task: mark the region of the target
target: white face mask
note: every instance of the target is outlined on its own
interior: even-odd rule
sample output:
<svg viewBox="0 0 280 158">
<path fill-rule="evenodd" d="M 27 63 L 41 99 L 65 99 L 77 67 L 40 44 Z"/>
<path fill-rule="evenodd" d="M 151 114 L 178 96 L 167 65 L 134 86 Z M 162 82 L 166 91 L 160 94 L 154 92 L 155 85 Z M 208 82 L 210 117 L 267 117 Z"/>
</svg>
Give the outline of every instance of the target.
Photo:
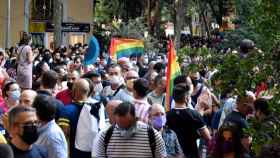
<svg viewBox="0 0 280 158">
<path fill-rule="evenodd" d="M 98 83 L 100 84 L 95 85 L 94 90 L 96 95 L 97 95 L 101 93 L 103 89 L 102 83 Z"/>
<path fill-rule="evenodd" d="M 137 61 L 134 60 L 130 62 L 133 64 L 134 65 L 138 64 L 137 63 Z"/>
<path fill-rule="evenodd" d="M 149 59 L 148 58 L 144 58 L 143 64 L 144 63 L 146 66 L 148 63 Z"/>
<path fill-rule="evenodd" d="M 122 83 L 121 77 L 119 76 L 113 75 L 112 77 L 111 75 L 110 82 L 112 84 L 116 84 L 114 85 L 118 84 L 118 86 L 121 82 Z"/>
</svg>

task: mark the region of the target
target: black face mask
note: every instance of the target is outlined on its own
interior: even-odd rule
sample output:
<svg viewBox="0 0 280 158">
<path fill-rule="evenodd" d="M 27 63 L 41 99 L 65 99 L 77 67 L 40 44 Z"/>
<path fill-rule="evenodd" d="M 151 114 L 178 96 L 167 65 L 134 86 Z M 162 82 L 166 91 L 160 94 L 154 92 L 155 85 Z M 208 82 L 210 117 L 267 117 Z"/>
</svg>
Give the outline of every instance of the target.
<svg viewBox="0 0 280 158">
<path fill-rule="evenodd" d="M 72 90 L 73 84 L 72 82 L 67 82 L 67 85 L 68 89 Z"/>
<path fill-rule="evenodd" d="M 191 79 L 193 86 L 196 87 L 198 85 L 199 81 L 200 80 L 197 80 Z"/>
<path fill-rule="evenodd" d="M 36 142 L 39 136 L 38 131 L 38 127 L 36 125 L 33 125 L 29 126 L 24 126 L 23 129 L 23 135 L 22 133 L 21 138 L 26 144 L 31 145 L 35 142 Z"/>
<path fill-rule="evenodd" d="M 233 142 L 229 141 L 224 141 L 223 146 L 223 153 L 229 153 L 234 152 L 234 147 Z"/>
<path fill-rule="evenodd" d="M 61 78 L 62 81 L 67 81 L 67 75 L 63 75 Z"/>
</svg>

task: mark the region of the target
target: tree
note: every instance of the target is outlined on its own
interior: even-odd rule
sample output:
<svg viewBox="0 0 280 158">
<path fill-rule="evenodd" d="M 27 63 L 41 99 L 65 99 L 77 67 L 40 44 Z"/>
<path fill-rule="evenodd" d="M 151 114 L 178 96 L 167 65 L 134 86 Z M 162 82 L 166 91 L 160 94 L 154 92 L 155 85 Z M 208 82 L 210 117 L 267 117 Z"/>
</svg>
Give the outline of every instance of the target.
<svg viewBox="0 0 280 158">
<path fill-rule="evenodd" d="M 255 32 L 261 35 L 260 44 L 261 48 L 266 49 L 271 49 L 271 47 L 280 41 L 280 28 L 279 30 L 280 22 L 280 0 L 259 0 L 255 1 L 255 5 L 253 6 L 254 12 L 253 12 L 251 17 L 250 18 L 249 25 L 253 28 Z"/>
<path fill-rule="evenodd" d="M 175 4 L 175 13 L 176 11 L 175 20 L 175 48 L 178 49 L 180 48 L 181 38 L 181 33 L 183 26 L 183 25 L 185 22 L 185 17 L 187 12 L 187 8 L 188 0 L 176 0 L 174 6 Z"/>
<path fill-rule="evenodd" d="M 117 18 L 124 20 L 126 23 L 127 21 L 128 23 L 129 19 L 134 19 L 143 15 L 144 15 L 144 2 L 141 0 L 132 0 L 134 1 L 126 0 L 100 0 L 97 6 L 96 7 L 95 18 L 96 18 L 98 22 L 110 22 L 112 19 Z"/>
<path fill-rule="evenodd" d="M 160 11 L 162 7 L 162 0 L 146 0 L 146 5 L 145 12 L 148 26 L 149 30 L 149 33 L 156 36 L 159 34 L 160 26 L 160 21 L 161 13 Z"/>
</svg>

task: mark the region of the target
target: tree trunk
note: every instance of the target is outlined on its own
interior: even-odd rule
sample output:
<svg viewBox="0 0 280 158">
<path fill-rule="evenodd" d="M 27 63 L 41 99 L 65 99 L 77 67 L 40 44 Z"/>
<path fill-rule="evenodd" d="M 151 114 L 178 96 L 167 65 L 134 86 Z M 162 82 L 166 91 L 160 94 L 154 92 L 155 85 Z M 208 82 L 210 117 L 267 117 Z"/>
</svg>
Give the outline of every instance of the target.
<svg viewBox="0 0 280 158">
<path fill-rule="evenodd" d="M 175 0 L 176 15 L 175 28 L 175 48 L 178 50 L 180 47 L 180 42 L 181 32 L 185 19 L 187 7 L 187 4 L 188 0 Z"/>
<path fill-rule="evenodd" d="M 161 8 L 160 0 L 155 0 L 154 4 L 155 4 L 153 8 L 154 16 L 153 14 L 152 20 L 154 25 L 153 26 L 153 33 L 155 37 L 159 37 L 160 33 L 160 22 L 161 14 L 160 9 L 161 11 L 160 7 Z"/>
<path fill-rule="evenodd" d="M 155 35 L 155 36 L 159 35 L 160 24 L 160 20 L 161 14 L 160 15 L 161 7 L 160 0 L 147 0 L 146 3 L 147 4 L 146 7 L 145 11 L 147 16 L 147 21 L 150 35 Z"/>
<path fill-rule="evenodd" d="M 62 15 L 63 17 L 62 12 L 62 5 L 61 0 L 55 0 L 54 3 L 54 14 L 53 18 L 54 28 L 54 49 L 60 47 L 62 43 Z"/>
<path fill-rule="evenodd" d="M 207 22 L 207 17 L 205 16 L 205 12 L 203 11 L 200 13 L 202 14 L 202 18 L 204 26 L 207 36 L 208 37 L 210 37 L 210 30 L 209 26 Z"/>
<path fill-rule="evenodd" d="M 213 2 L 211 0 L 207 2 L 209 5 L 213 14 L 215 19 L 216 19 L 216 22 L 220 25 L 218 26 L 222 26 L 222 16 L 224 15 L 221 15 L 221 10 L 220 12 L 221 7 L 220 9 L 221 4 L 220 6 L 220 0 L 218 6 L 219 10 L 217 11 L 214 6 Z"/>
</svg>

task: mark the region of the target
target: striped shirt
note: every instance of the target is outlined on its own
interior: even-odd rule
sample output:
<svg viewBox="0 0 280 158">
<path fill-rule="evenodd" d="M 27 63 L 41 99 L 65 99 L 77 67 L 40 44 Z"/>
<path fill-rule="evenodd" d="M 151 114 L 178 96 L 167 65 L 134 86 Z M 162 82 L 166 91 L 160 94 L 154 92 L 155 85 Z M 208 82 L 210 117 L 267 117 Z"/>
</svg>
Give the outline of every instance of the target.
<svg viewBox="0 0 280 158">
<path fill-rule="evenodd" d="M 137 124 L 137 130 L 135 134 L 131 137 L 130 138 L 126 138 L 121 136 L 121 131 L 116 125 L 107 146 L 106 154 L 105 155 L 105 150 L 104 139 L 107 132 L 107 130 L 100 132 L 96 138 L 93 151 L 96 155 L 95 156 L 99 158 L 106 158 L 104 157 L 113 158 L 152 158 L 152 153 L 149 141 L 148 132 L 148 125 L 138 121 Z M 160 133 L 155 130 L 154 129 L 155 137 L 155 141 L 156 145 L 155 150 L 155 157 L 157 158 L 166 157 L 166 151 L 164 142 L 160 134 Z"/>
<path fill-rule="evenodd" d="M 133 103 L 134 103 L 135 108 L 135 112 L 136 116 L 137 117 L 139 121 L 141 121 L 145 123 L 148 123 L 149 117 L 148 119 L 149 114 L 149 110 L 151 106 L 148 102 L 147 99 L 140 100 L 136 100 L 136 98 Z"/>
</svg>

